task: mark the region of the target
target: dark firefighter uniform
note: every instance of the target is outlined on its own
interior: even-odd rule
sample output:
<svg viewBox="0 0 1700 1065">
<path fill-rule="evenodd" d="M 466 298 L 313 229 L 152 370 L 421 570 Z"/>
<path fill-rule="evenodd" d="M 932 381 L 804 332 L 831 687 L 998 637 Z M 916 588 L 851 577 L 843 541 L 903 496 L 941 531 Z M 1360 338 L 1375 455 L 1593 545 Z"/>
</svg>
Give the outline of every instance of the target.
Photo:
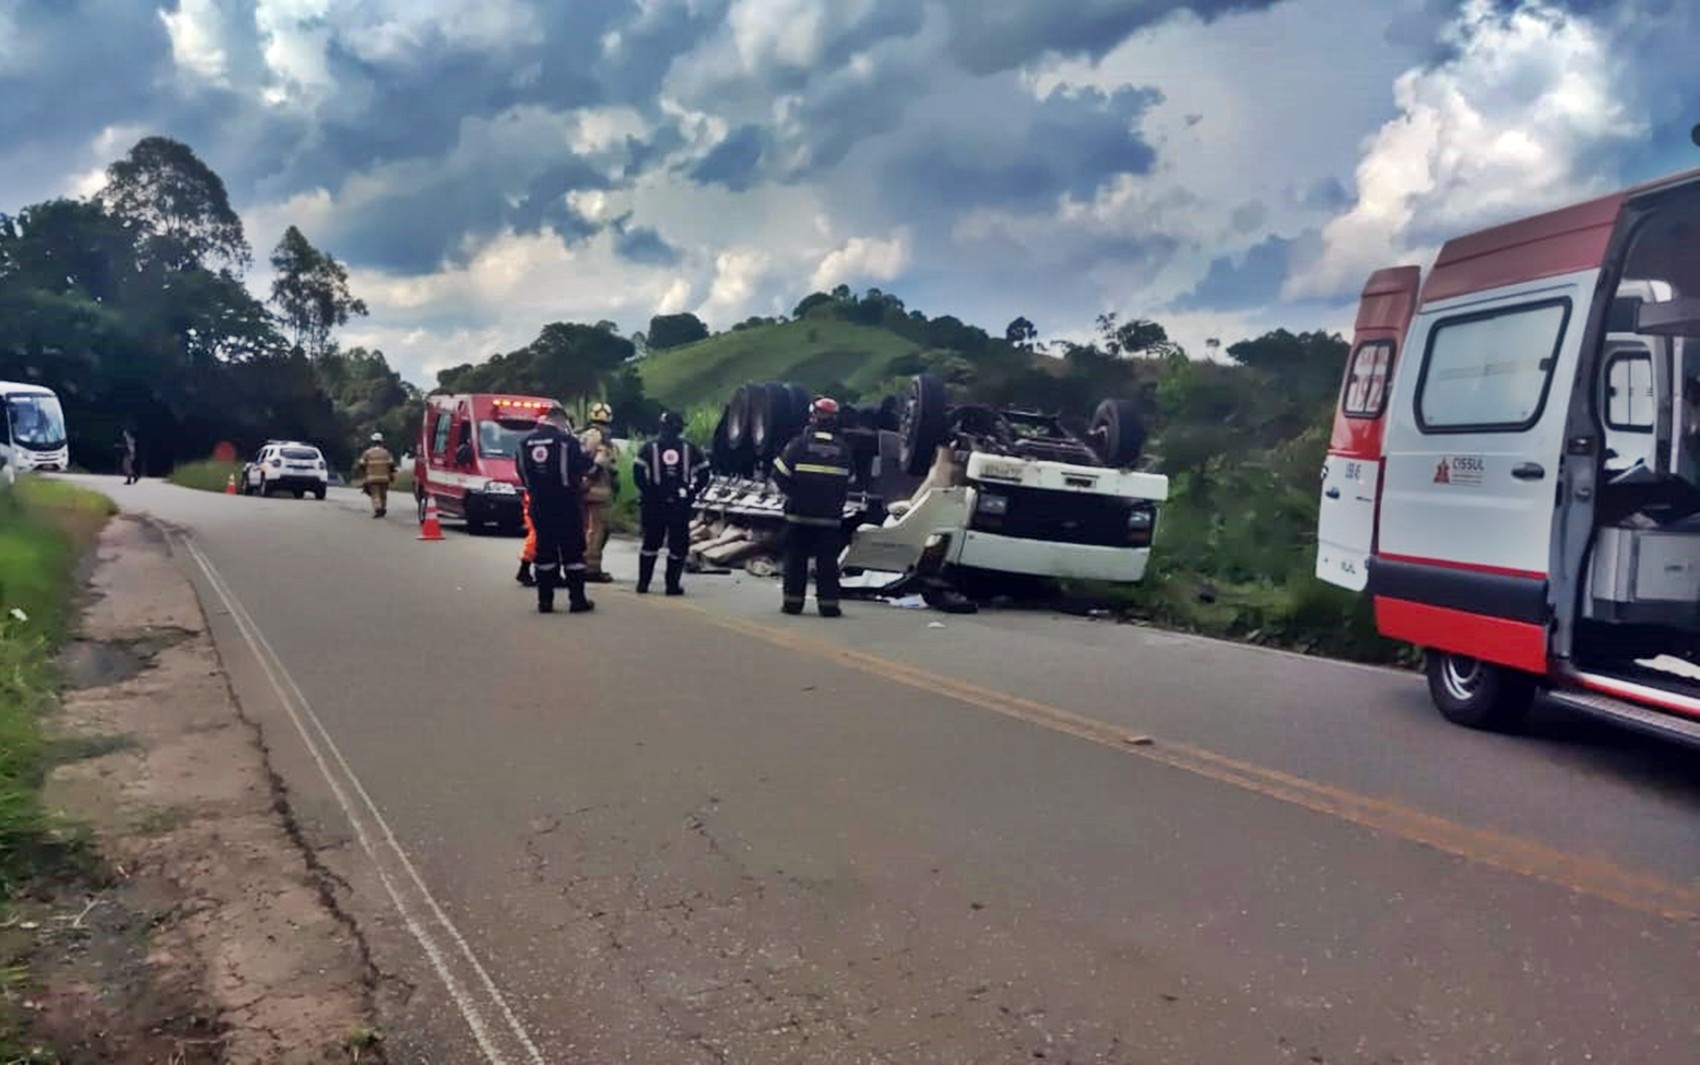
<svg viewBox="0 0 1700 1065">
<path fill-rule="evenodd" d="M 817 603 L 822 617 L 837 617 L 840 613 L 839 557 L 843 549 L 843 511 L 852 471 L 852 451 L 837 431 L 837 403 L 824 398 L 813 405 L 810 428 L 791 442 L 774 463 L 775 478 L 786 495 L 785 510 L 786 523 L 783 569 L 783 611 L 789 614 L 801 613 L 805 602 L 809 563 L 814 561 Z"/>
<path fill-rule="evenodd" d="M 564 584 L 569 593 L 572 613 L 583 613 L 595 607 L 585 596 L 584 524 L 580 501 L 582 484 L 591 464 L 575 437 L 564 428 L 546 419 L 519 444 L 517 470 L 530 500 L 530 518 L 536 534 L 535 571 L 539 612 L 552 613 L 556 583 Z"/>
<path fill-rule="evenodd" d="M 683 595 L 682 576 L 687 558 L 692 501 L 708 480 L 709 462 L 702 451 L 682 437 L 679 416 L 670 412 L 663 415 L 659 437 L 641 447 L 633 461 L 633 474 L 641 499 L 640 511 L 642 531 L 637 592 L 648 593 L 660 552 L 665 543 L 668 553 L 665 575 L 665 593 L 670 596 Z"/>
</svg>

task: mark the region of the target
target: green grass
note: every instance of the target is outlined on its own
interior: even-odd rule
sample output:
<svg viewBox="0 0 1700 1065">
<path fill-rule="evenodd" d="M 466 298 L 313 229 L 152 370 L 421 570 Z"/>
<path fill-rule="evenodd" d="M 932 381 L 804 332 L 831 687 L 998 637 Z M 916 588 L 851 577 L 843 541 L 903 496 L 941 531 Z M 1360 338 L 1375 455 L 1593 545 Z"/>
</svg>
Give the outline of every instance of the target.
<svg viewBox="0 0 1700 1065">
<path fill-rule="evenodd" d="M 686 408 L 705 403 L 722 404 L 733 388 L 748 382 L 776 380 L 795 381 L 816 389 L 839 381 L 857 389 L 871 389 L 893 376 L 887 370 L 893 359 L 919 352 L 920 346 L 887 330 L 834 320 L 805 320 L 729 332 L 695 343 L 650 354 L 639 365 L 647 394 L 670 407 Z"/>
<path fill-rule="evenodd" d="M 75 834 L 57 829 L 40 804 L 40 790 L 51 754 L 39 728 L 41 717 L 53 707 L 58 683 L 52 657 L 69 633 L 76 608 L 76 563 L 117 508 L 108 498 L 61 482 L 27 476 L 10 491 L 0 490 L 0 914 L 21 885 L 49 870 L 74 844 Z M 6 1016 L 11 996 L 0 996 L 0 1060 L 10 1060 L 8 1040 L 15 1035 L 14 1018 Z"/>
<path fill-rule="evenodd" d="M 172 484 L 205 491 L 225 492 L 229 477 L 241 475 L 241 463 L 226 463 L 209 459 L 181 465 L 174 469 L 167 479 Z"/>
</svg>

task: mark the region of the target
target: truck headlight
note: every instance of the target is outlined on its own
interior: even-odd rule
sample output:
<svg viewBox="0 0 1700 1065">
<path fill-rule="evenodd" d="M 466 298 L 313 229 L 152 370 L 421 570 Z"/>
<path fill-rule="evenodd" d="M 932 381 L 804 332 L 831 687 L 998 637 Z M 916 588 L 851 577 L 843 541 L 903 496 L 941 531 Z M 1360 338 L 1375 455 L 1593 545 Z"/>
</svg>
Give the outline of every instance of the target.
<svg viewBox="0 0 1700 1065">
<path fill-rule="evenodd" d="M 1148 505 L 1136 505 L 1129 510 L 1127 526 L 1130 545 L 1137 547 L 1148 547 L 1152 543 L 1156 516 L 1154 508 Z"/>
<path fill-rule="evenodd" d="M 494 495 L 517 495 L 517 490 L 512 484 L 501 481 L 491 480 L 485 482 L 484 487 L 486 493 Z"/>
<path fill-rule="evenodd" d="M 976 510 L 981 513 L 996 516 L 1001 516 L 1007 514 L 1009 500 L 1007 496 L 991 493 L 982 492 L 977 495 Z"/>
</svg>

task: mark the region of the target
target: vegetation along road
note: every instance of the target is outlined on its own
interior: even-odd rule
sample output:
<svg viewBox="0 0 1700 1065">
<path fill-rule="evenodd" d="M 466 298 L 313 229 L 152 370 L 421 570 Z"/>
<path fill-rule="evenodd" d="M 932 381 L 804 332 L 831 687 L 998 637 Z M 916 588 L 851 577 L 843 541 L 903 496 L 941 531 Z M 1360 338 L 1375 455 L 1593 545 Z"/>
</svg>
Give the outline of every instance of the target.
<svg viewBox="0 0 1700 1065">
<path fill-rule="evenodd" d="M 90 481 L 174 528 L 241 704 L 260 725 L 302 834 L 332 874 L 381 974 L 378 1014 L 392 1061 L 705 1061 L 1690 1062 L 1697 1039 L 1700 784 L 1691 755 L 1551 715 L 1520 739 L 1465 733 L 1438 720 L 1415 676 L 1103 622 L 995 610 L 969 619 L 862 604 L 842 623 L 778 617 L 773 586 L 747 577 L 697 577 L 685 602 L 634 597 L 624 547 L 593 617 L 537 616 L 511 578 L 514 541 L 451 533 L 443 543 L 417 542 L 410 515 L 372 523 L 350 492 L 323 503 L 235 498 L 161 484 Z"/>
</svg>

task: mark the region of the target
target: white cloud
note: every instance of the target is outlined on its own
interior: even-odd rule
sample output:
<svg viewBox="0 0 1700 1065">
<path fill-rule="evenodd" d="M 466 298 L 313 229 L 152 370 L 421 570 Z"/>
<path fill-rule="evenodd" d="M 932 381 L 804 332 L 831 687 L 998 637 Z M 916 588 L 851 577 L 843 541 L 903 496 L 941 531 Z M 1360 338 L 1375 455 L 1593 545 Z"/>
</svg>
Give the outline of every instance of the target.
<svg viewBox="0 0 1700 1065">
<path fill-rule="evenodd" d="M 179 69 L 205 80 L 220 84 L 227 83 L 229 57 L 223 42 L 225 38 L 225 15 L 217 0 L 179 0 L 174 11 L 161 10 L 158 14 L 167 31 L 174 61 Z"/>
<path fill-rule="evenodd" d="M 1491 0 L 1470 0 L 1446 34 L 1457 55 L 1435 68 L 1410 70 L 1399 77 L 1393 90 L 1401 113 L 1374 133 L 1356 170 L 1356 205 L 1326 225 L 1321 257 L 1290 280 L 1288 297 L 1340 295 L 1354 290 L 1375 268 L 1430 256 L 1433 240 L 1611 189 L 1618 179 L 1600 168 L 1591 152 L 1644 134 L 1617 91 L 1620 60 L 1605 33 L 1593 23 L 1537 0 L 1527 0 L 1509 15 L 1498 12 Z"/>
<path fill-rule="evenodd" d="M 809 282 L 815 291 L 829 290 L 839 284 L 871 281 L 888 282 L 900 276 L 910 262 L 909 237 L 907 231 L 899 231 L 886 240 L 860 237 L 854 237 L 824 256 Z"/>
<path fill-rule="evenodd" d="M 715 272 L 708 297 L 698 309 L 698 314 L 709 319 L 737 318 L 741 313 L 750 309 L 763 279 L 773 265 L 772 256 L 758 249 L 747 247 L 735 247 L 716 255 L 715 260 Z"/>
<path fill-rule="evenodd" d="M 620 257 L 610 231 L 571 246 L 554 233 L 522 234 L 506 231 L 469 252 L 465 264 L 422 275 L 405 276 L 355 268 L 350 271 L 350 287 L 366 301 L 372 314 L 344 330 L 343 343 L 380 347 L 405 377 L 418 383 L 431 384 L 436 370 L 528 344 L 545 322 L 614 320 L 627 329 L 641 328 L 661 305 L 679 305 L 689 295 L 690 283 L 675 269 L 634 265 Z M 740 278 L 749 278 L 749 263 L 741 253 L 730 253 L 722 276 L 727 286 L 726 299 L 737 300 Z"/>
</svg>

